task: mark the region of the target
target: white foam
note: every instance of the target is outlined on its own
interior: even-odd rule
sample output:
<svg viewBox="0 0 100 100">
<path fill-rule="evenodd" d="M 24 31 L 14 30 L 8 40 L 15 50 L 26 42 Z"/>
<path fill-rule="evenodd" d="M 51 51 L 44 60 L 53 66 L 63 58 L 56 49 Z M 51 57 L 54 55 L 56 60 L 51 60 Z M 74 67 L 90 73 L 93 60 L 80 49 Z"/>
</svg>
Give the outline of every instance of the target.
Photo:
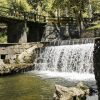
<svg viewBox="0 0 100 100">
<path fill-rule="evenodd" d="M 63 78 L 67 80 L 74 80 L 72 81 L 76 80 L 79 81 L 77 80 L 83 81 L 87 81 L 92 80 L 90 81 L 95 81 L 95 77 L 94 74 L 85 73 L 83 74 L 78 73 L 74 72 L 70 73 L 62 72 L 58 72 L 44 71 L 33 71 L 33 73 L 34 73 L 40 76 L 40 77 L 47 78 L 58 78 L 56 77 L 61 78 Z"/>
<path fill-rule="evenodd" d="M 86 44 L 82 44 L 72 45 L 58 46 L 46 47 L 41 53 L 40 51 L 40 55 L 37 59 L 38 63 L 36 63 L 35 69 L 39 75 L 45 77 L 43 76 L 52 77 L 61 77 L 66 79 L 75 80 L 94 80 L 95 78 L 94 79 L 93 68 L 93 55 L 94 45 L 93 43 L 90 43 Z"/>
</svg>

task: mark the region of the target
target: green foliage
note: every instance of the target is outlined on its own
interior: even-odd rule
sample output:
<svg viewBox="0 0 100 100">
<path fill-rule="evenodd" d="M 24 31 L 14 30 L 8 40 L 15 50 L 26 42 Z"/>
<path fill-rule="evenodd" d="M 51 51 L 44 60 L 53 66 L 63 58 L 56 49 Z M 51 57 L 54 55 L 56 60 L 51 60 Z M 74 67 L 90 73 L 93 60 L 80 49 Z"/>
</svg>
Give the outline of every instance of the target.
<svg viewBox="0 0 100 100">
<path fill-rule="evenodd" d="M 25 11 L 29 11 L 27 12 L 31 11 L 31 7 L 28 3 L 27 0 L 14 0 L 16 1 L 12 0 L 7 0 L 8 5 L 10 5 L 10 7 L 11 7 L 18 10 Z"/>
<path fill-rule="evenodd" d="M 5 9 L 1 8 L 2 7 L 8 7 L 8 5 L 7 0 L 0 0 L 0 5 L 0 11 L 2 11 L 0 14 L 1 15 L 5 15 L 6 13 L 4 12 L 9 10 L 7 9 Z"/>
<path fill-rule="evenodd" d="M 87 12 L 85 12 L 82 14 L 83 18 L 89 18 L 89 16 Z"/>
<path fill-rule="evenodd" d="M 0 43 L 6 43 L 7 41 L 7 35 L 4 33 L 0 33 Z"/>
<path fill-rule="evenodd" d="M 8 7 L 7 0 L 0 0 L 0 6 L 7 7 Z"/>
<path fill-rule="evenodd" d="M 90 0 L 90 4 L 92 5 L 92 9 L 94 13 L 100 13 L 100 0 Z"/>
<path fill-rule="evenodd" d="M 91 27 L 90 27 L 86 30 L 91 30 L 100 29 L 100 24 L 96 24 L 98 25 L 95 25 Z"/>
<path fill-rule="evenodd" d="M 92 8 L 92 12 L 96 12 L 94 13 L 100 12 L 100 0 L 61 0 L 63 1 L 59 0 L 0 0 L 0 6 L 4 5 L 2 6 L 4 7 L 8 7 L 21 10 L 22 11 L 32 11 L 39 14 L 43 15 L 47 15 L 47 13 L 55 15 L 56 11 L 58 11 L 59 12 L 60 10 L 60 15 L 62 16 L 66 15 L 65 12 L 66 14 L 66 9 L 68 10 L 67 12 L 69 15 L 70 16 L 75 16 L 81 12 L 83 16 L 88 17 L 89 10 L 88 8 L 89 4 L 90 4 Z"/>
</svg>

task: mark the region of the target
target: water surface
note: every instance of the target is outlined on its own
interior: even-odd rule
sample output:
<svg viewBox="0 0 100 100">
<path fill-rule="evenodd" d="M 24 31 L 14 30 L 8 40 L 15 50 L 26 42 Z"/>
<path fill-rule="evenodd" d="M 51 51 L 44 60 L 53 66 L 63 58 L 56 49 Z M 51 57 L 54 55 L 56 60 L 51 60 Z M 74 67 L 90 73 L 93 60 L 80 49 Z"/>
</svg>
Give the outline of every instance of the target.
<svg viewBox="0 0 100 100">
<path fill-rule="evenodd" d="M 66 86 L 73 86 L 79 81 L 73 81 L 67 80 L 61 77 L 60 78 L 58 77 L 45 77 L 38 74 L 34 74 L 33 72 L 31 72 L 27 73 L 13 76 L 1 77 L 0 78 L 0 100 L 53 100 L 53 94 L 55 90 L 54 84 L 58 84 Z M 89 80 L 89 82 L 87 81 L 85 81 L 85 83 L 94 88 L 96 88 L 95 81 Z M 91 98 L 90 100 L 92 100 Z"/>
</svg>

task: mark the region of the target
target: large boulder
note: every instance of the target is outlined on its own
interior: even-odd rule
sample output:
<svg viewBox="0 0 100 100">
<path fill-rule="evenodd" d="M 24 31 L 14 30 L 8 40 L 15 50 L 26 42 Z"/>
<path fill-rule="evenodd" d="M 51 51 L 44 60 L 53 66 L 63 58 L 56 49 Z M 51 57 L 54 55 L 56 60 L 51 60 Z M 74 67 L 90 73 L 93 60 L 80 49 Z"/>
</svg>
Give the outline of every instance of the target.
<svg viewBox="0 0 100 100">
<path fill-rule="evenodd" d="M 86 100 L 86 96 L 89 95 L 89 88 L 81 82 L 76 85 L 78 86 L 72 87 L 66 87 L 59 85 L 55 85 L 56 90 L 54 94 L 54 100 Z"/>
</svg>

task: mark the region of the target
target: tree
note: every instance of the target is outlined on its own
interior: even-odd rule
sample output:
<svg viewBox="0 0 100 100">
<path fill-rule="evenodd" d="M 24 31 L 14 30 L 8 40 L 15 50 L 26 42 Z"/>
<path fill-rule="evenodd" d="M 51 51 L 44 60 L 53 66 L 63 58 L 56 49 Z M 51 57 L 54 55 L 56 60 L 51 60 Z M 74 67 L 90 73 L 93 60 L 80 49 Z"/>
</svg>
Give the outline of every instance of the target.
<svg viewBox="0 0 100 100">
<path fill-rule="evenodd" d="M 83 20 L 83 13 L 85 12 L 85 8 L 88 3 L 87 0 L 69 0 L 70 4 L 70 6 L 72 9 L 74 15 L 77 21 L 76 20 L 78 27 L 78 29 L 80 37 L 81 37 L 81 34 L 84 29 Z"/>
<path fill-rule="evenodd" d="M 28 4 L 27 0 L 7 0 L 7 2 L 10 7 L 11 9 L 11 7 L 15 9 L 28 12 L 32 10 L 31 6 Z"/>
<path fill-rule="evenodd" d="M 100 0 L 90 0 L 90 5 L 91 3 L 93 13 L 100 13 Z"/>
<path fill-rule="evenodd" d="M 48 15 L 48 12 L 49 14 L 51 10 L 52 12 L 52 8 L 53 0 L 48 0 L 50 1 L 46 0 L 28 0 L 29 4 L 32 5 L 34 12 L 35 12 L 41 15 L 46 15 L 44 16 Z"/>
<path fill-rule="evenodd" d="M 8 0 L 0 0 L 0 6 L 7 7 L 8 6 L 7 1 Z"/>
<path fill-rule="evenodd" d="M 8 9 L 4 9 L 4 8 L 9 7 L 9 6 L 7 2 L 7 0 L 0 0 L 0 11 L 1 11 L 0 15 L 6 15 L 6 12 L 4 11 L 8 11 Z"/>
</svg>

